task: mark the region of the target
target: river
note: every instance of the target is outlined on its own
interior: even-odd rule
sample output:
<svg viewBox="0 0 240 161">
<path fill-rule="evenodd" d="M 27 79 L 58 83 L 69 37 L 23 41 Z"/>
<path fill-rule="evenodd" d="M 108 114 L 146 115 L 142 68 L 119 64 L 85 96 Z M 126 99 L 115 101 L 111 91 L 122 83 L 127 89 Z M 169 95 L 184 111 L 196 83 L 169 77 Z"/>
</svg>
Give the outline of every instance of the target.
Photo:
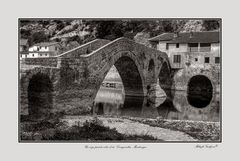
<svg viewBox="0 0 240 161">
<path fill-rule="evenodd" d="M 135 97 L 125 96 L 123 88 L 118 88 L 104 87 L 102 86 L 99 91 L 95 99 L 95 103 L 94 110 L 98 115 L 119 116 L 141 117 L 144 118 L 156 118 L 158 117 L 167 119 L 180 120 L 206 121 L 218 122 L 220 119 L 220 104 L 219 102 L 220 98 L 220 94 L 213 94 L 207 106 L 201 108 L 192 106 L 189 102 L 197 102 L 198 104 L 202 102 L 205 104 L 205 98 L 200 96 L 196 98 L 189 101 L 189 98 L 186 91 L 165 91 L 167 92 L 171 92 L 172 98 L 161 97 L 157 98 L 157 104 L 152 102 L 145 97 Z"/>
</svg>

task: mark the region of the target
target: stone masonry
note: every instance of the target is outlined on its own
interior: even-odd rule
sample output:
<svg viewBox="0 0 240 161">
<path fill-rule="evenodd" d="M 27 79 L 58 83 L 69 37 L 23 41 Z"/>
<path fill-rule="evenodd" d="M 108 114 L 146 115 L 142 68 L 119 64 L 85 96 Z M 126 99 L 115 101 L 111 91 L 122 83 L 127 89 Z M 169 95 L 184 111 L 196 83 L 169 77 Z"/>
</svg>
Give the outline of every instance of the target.
<svg viewBox="0 0 240 161">
<path fill-rule="evenodd" d="M 140 96 L 149 98 L 154 102 L 155 98 L 157 98 L 156 92 L 160 85 L 163 89 L 171 88 L 172 85 L 171 70 L 168 59 L 167 54 L 140 44 L 125 38 L 120 38 L 110 42 L 107 40 L 95 40 L 55 57 L 47 58 L 26 58 L 21 61 L 20 68 L 20 113 L 23 115 L 28 115 L 32 113 L 32 108 L 38 108 L 37 105 L 41 104 L 48 104 L 44 107 L 49 108 L 45 113 L 63 111 L 67 113 L 70 111 L 82 112 L 87 111 L 91 111 L 93 106 L 94 100 L 102 82 L 110 69 L 114 64 L 117 69 L 122 79 L 125 91 L 125 101 L 134 96 Z M 45 88 L 36 88 L 36 86 L 47 87 Z M 48 84 L 47 84 L 42 80 L 47 80 Z M 47 99 L 44 95 L 50 96 Z M 32 93 L 36 97 L 32 98 Z M 44 115 L 44 110 L 42 112 Z"/>
</svg>

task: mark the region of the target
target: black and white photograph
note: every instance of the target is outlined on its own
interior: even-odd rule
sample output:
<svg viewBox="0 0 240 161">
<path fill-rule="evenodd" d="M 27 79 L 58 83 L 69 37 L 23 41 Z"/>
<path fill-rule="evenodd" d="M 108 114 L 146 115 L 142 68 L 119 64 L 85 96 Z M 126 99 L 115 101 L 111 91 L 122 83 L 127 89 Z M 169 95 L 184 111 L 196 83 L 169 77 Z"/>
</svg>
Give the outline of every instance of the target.
<svg viewBox="0 0 240 161">
<path fill-rule="evenodd" d="M 209 17 L 203 18 L 81 18 L 29 18 L 19 17 L 18 22 L 18 143 L 57 143 L 61 142 L 74 143 L 206 143 L 222 143 L 222 137 L 222 19 Z"/>
<path fill-rule="evenodd" d="M 240 110 L 239 105 L 239 85 L 240 79 L 238 68 L 240 58 L 239 49 L 239 30 L 240 22 L 238 18 L 239 6 L 238 1 L 224 1 L 210 0 L 193 1 L 189 0 L 173 1 L 150 0 L 146 1 L 128 0 L 115 1 L 111 0 L 92 1 L 70 0 L 66 1 L 48 0 L 35 1 L 29 0 L 16 1 L 10 0 L 0 2 L 1 22 L 0 28 L 1 34 L 1 83 L 0 152 L 0 160 L 37 161 L 102 161 L 159 161 L 163 160 L 172 161 L 212 161 L 239 160 L 238 149 L 240 132 L 238 122 Z"/>
</svg>

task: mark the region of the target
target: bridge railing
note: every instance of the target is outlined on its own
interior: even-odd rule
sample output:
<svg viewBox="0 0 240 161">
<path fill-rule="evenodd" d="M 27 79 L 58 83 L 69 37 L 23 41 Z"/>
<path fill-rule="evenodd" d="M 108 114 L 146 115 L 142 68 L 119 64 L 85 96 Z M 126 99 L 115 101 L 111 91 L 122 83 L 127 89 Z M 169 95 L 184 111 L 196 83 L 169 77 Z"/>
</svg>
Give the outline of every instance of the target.
<svg viewBox="0 0 240 161">
<path fill-rule="evenodd" d="M 87 54 L 88 54 L 96 50 L 101 47 L 110 42 L 109 40 L 99 39 L 97 39 L 82 45 L 78 47 L 63 53 L 57 56 L 58 57 L 80 57 L 80 55 Z"/>
<path fill-rule="evenodd" d="M 87 53 L 80 56 L 83 57 L 90 57 L 96 54 L 97 53 L 102 51 L 107 48 L 110 49 L 115 48 L 115 47 L 119 48 L 123 47 L 127 45 L 129 49 L 140 51 L 145 52 L 157 53 L 162 56 L 167 58 L 167 54 L 160 51 L 146 46 L 142 44 L 140 44 L 134 41 L 124 37 L 123 37 L 116 39 L 106 44 L 94 51 L 90 53 Z"/>
</svg>

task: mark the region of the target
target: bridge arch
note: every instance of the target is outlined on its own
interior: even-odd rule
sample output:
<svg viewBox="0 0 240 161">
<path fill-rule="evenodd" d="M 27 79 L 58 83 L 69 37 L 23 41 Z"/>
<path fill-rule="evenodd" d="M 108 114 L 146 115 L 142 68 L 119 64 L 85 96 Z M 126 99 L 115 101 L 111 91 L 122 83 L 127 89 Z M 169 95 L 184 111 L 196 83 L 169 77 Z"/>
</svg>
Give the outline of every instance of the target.
<svg viewBox="0 0 240 161">
<path fill-rule="evenodd" d="M 132 102 L 132 97 L 144 97 L 144 78 L 140 64 L 138 60 L 134 54 L 132 52 L 128 51 L 121 51 L 117 53 L 112 57 L 108 59 L 107 67 L 103 70 L 99 71 L 100 79 L 99 78 L 100 83 L 97 84 L 97 89 L 94 95 L 94 99 L 95 98 L 101 84 L 112 66 L 114 65 L 118 71 L 119 74 L 122 80 L 124 91 L 125 91 L 124 104 L 128 104 Z M 143 102 L 142 103 L 138 102 L 140 107 L 141 107 Z"/>
<path fill-rule="evenodd" d="M 154 60 L 152 59 L 150 59 L 148 69 L 149 73 L 150 72 L 154 70 L 154 66 L 156 66 L 154 64 Z"/>
<path fill-rule="evenodd" d="M 49 110 L 52 109 L 53 105 L 53 85 L 48 75 L 44 74 L 40 72 L 34 75 L 33 75 L 29 82 L 28 89 L 28 103 L 29 115 L 37 118 L 41 117 L 49 113 Z"/>
<path fill-rule="evenodd" d="M 195 75 L 189 79 L 187 86 L 187 99 L 190 105 L 197 108 L 203 108 L 208 106 L 212 100 L 213 94 L 213 85 L 211 81 L 207 76 L 199 74 L 200 75 Z"/>
<path fill-rule="evenodd" d="M 53 68 L 38 67 L 34 67 L 34 68 L 23 70 L 20 77 L 20 86 L 21 90 L 20 94 L 21 102 L 21 114 L 25 115 L 29 115 L 33 117 L 34 118 L 38 118 L 45 117 L 47 113 L 49 115 L 50 111 L 53 107 L 54 102 L 56 93 L 56 85 L 58 81 L 58 76 L 56 75 L 60 74 Z"/>
<path fill-rule="evenodd" d="M 161 60 L 162 64 L 161 64 L 158 72 L 158 76 L 159 84 L 161 88 L 165 93 L 166 98 L 165 99 L 161 104 L 157 107 L 158 113 L 161 117 L 166 118 L 169 112 L 171 111 L 175 111 L 177 109 L 175 109 L 172 101 L 173 97 L 173 91 L 171 90 L 173 85 L 173 80 L 171 76 L 172 74 L 171 68 L 169 63 L 168 60 L 162 59 L 161 57 L 162 61 Z"/>
<path fill-rule="evenodd" d="M 95 93 L 93 98 L 97 98 L 96 97 L 101 85 L 110 69 L 114 66 L 115 66 L 121 78 L 123 85 L 125 95 L 123 97 L 123 105 L 121 108 L 121 114 L 129 114 L 129 111 L 133 111 L 132 113 L 136 115 L 141 112 L 141 109 L 143 104 L 144 98 L 143 100 L 144 94 L 144 79 L 141 67 L 136 57 L 133 52 L 127 51 L 119 51 L 118 53 L 114 54 L 114 56 L 110 58 L 107 58 L 108 62 L 104 65 L 107 67 L 102 70 L 98 71 L 99 77 L 99 82 L 101 83 L 96 84 L 97 86 Z M 94 113 L 99 113 L 99 107 L 95 105 L 93 106 L 97 108 L 95 109 L 94 107 Z M 135 109 L 136 105 L 139 109 Z M 135 102 L 137 98 L 139 101 Z M 134 103 L 134 106 L 130 105 Z M 133 108 L 133 109 L 130 107 L 135 107 Z"/>
<path fill-rule="evenodd" d="M 49 67 L 45 62 L 39 69 L 41 73 L 46 71 L 53 85 L 53 103 L 57 108 L 61 110 L 77 108 L 77 110 L 85 110 L 85 105 L 87 108 L 86 110 L 91 109 L 92 106 L 97 93 L 105 77 L 112 66 L 115 65 L 123 81 L 126 95 L 133 96 L 142 96 L 140 97 L 148 96 L 147 86 L 150 85 L 153 94 L 149 96 L 155 96 L 154 92 L 158 77 L 158 70 L 160 72 L 161 64 L 168 59 L 167 54 L 140 44 L 125 38 L 119 38 L 98 48 L 90 53 L 80 53 L 72 49 L 69 53 L 66 53 L 66 57 L 57 59 L 57 67 Z M 21 97 L 28 97 L 27 91 L 30 78 L 36 73 L 37 69 L 31 69 L 32 70 L 26 77 L 23 84 L 28 84 L 21 86 L 22 91 Z M 21 99 L 21 111 L 27 103 L 29 99 Z M 148 67 L 153 70 L 155 76 L 153 78 L 149 77 Z M 37 58 L 33 60 L 41 62 L 43 61 Z M 27 61 L 29 65 L 33 65 L 31 61 Z M 51 72 L 56 69 L 59 72 Z M 128 100 L 125 96 L 125 102 Z M 55 102 L 54 103 L 54 95 L 55 96 Z"/>
<path fill-rule="evenodd" d="M 163 89 L 171 89 L 173 84 L 173 79 L 171 77 L 171 69 L 168 61 L 164 60 L 166 61 L 163 61 L 161 67 L 160 67 L 158 76 L 160 87 Z"/>
</svg>

